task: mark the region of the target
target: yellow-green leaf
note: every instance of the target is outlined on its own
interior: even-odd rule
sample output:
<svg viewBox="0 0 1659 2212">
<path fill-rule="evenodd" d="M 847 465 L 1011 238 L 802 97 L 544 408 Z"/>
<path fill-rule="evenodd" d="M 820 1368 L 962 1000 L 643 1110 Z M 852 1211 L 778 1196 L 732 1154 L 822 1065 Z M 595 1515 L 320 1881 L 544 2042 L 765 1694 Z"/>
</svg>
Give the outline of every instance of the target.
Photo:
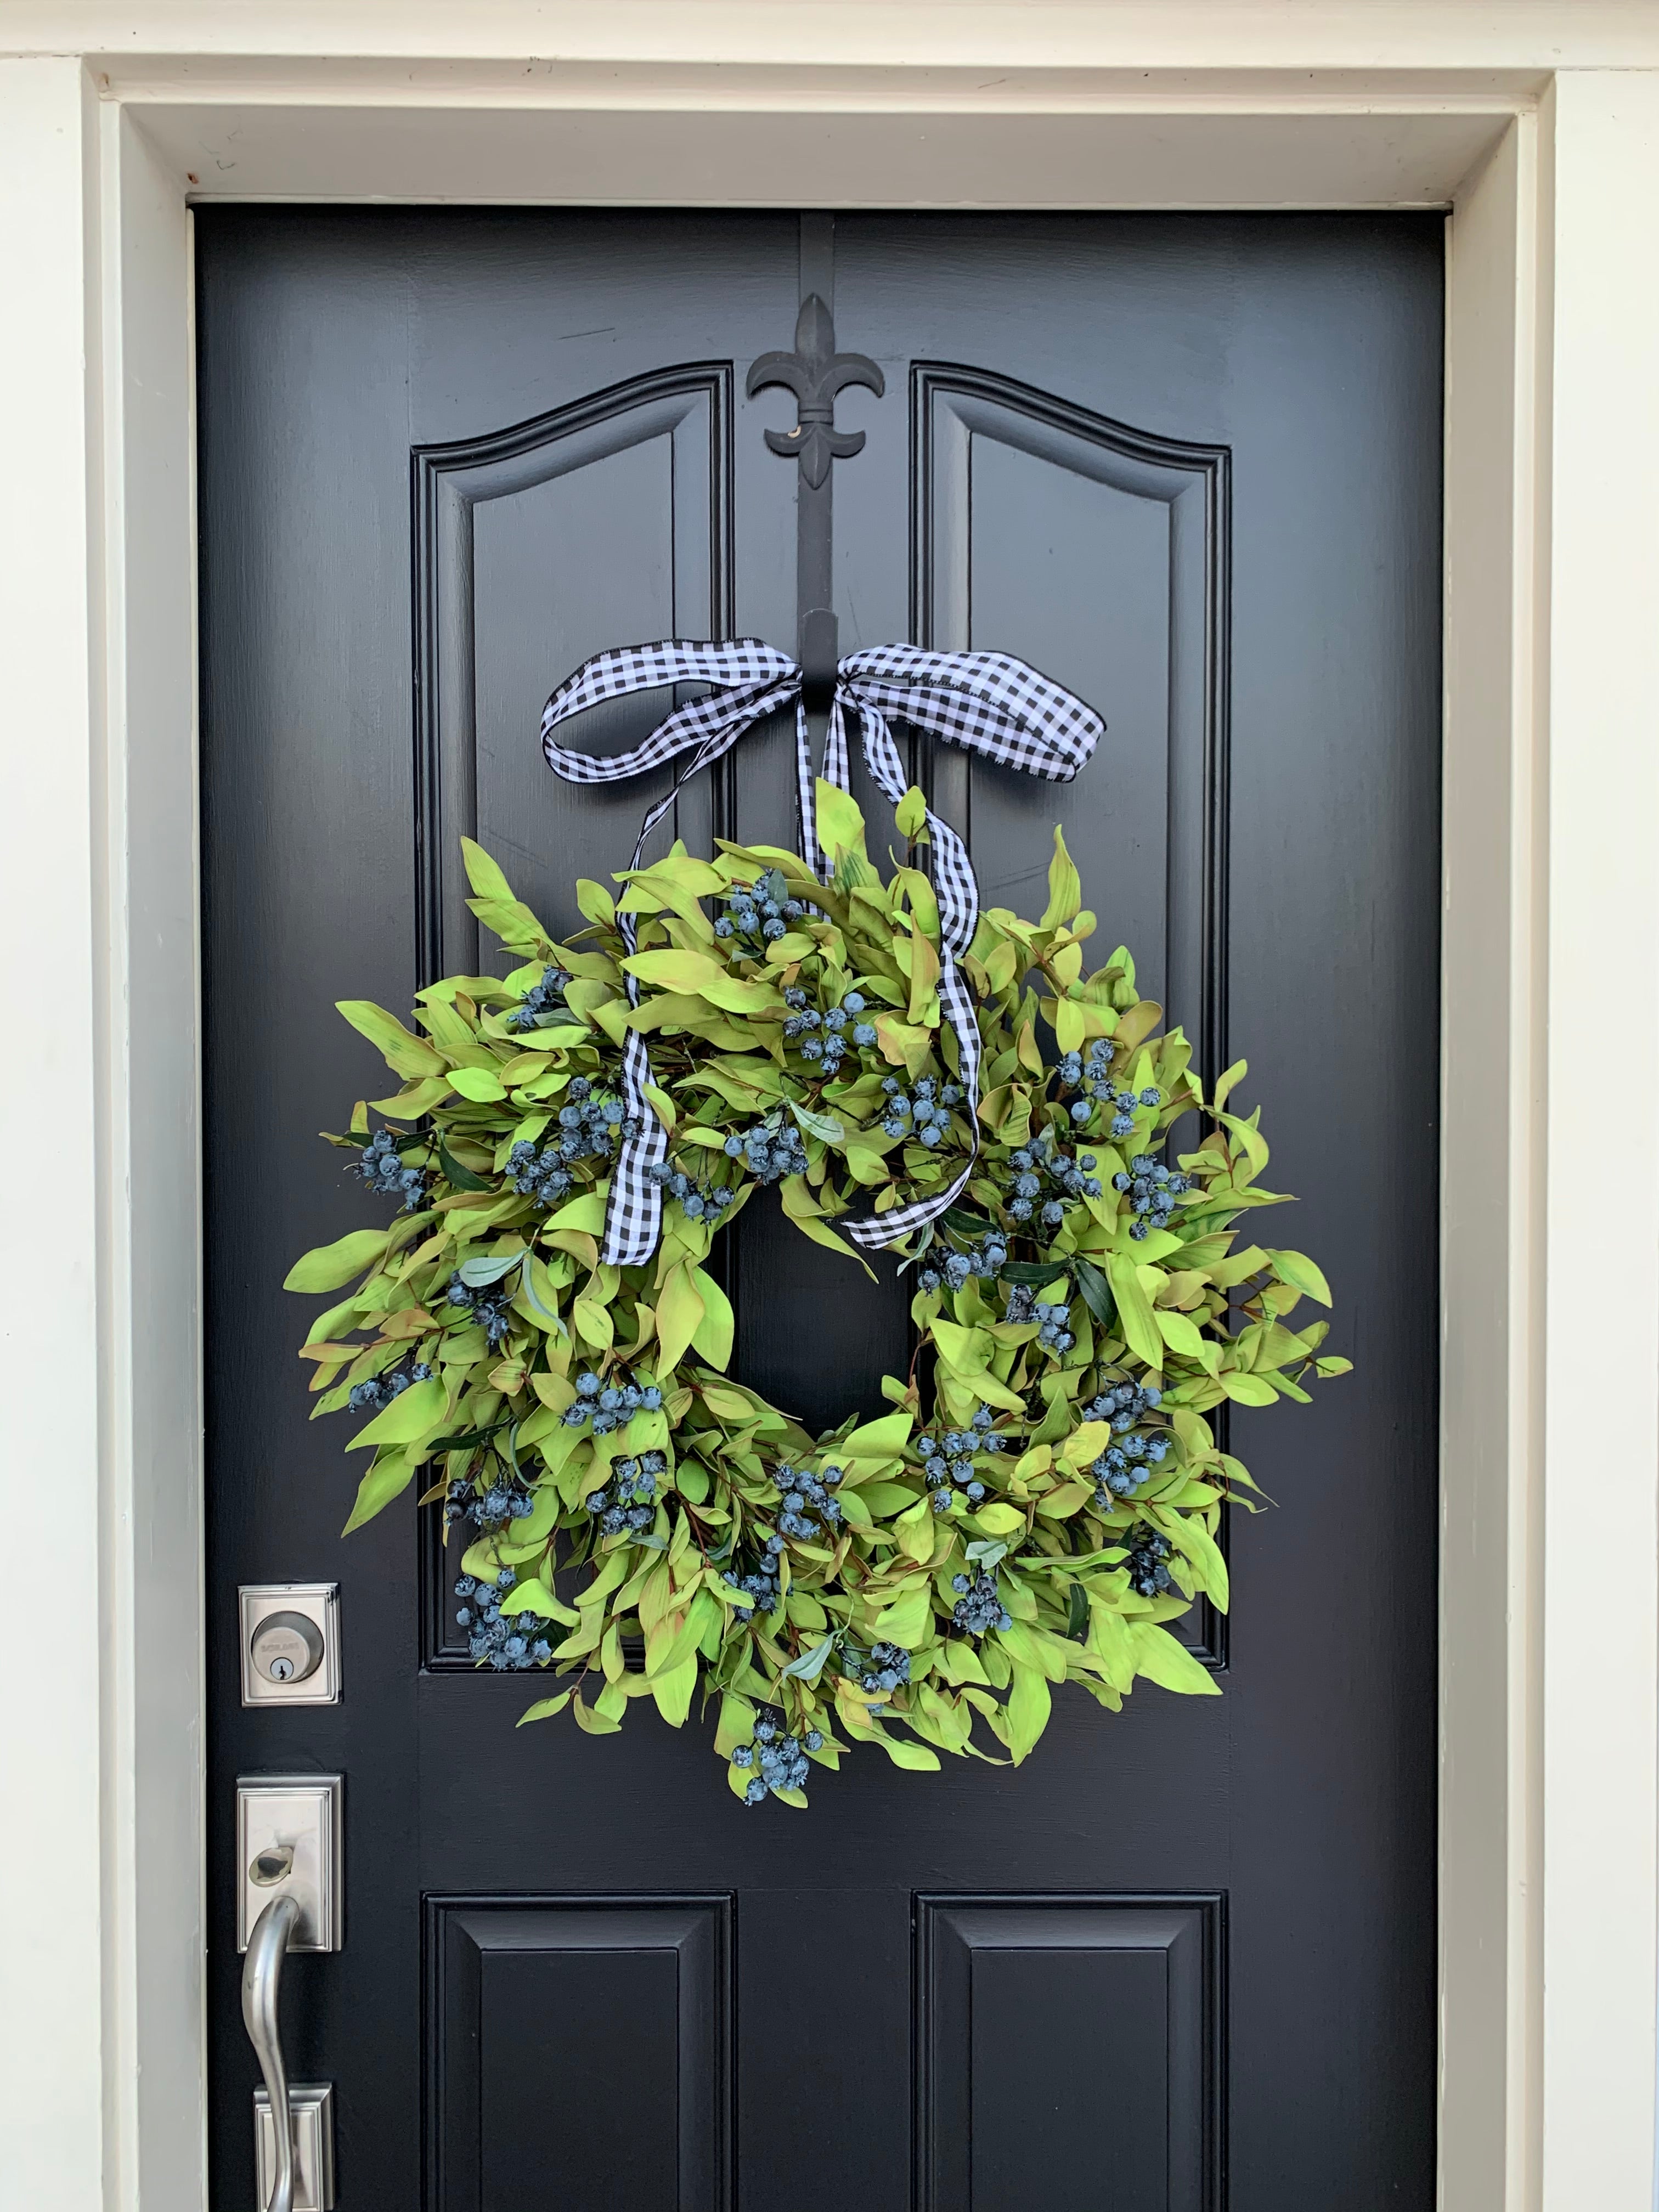
<svg viewBox="0 0 1659 2212">
<path fill-rule="evenodd" d="M 1054 852 L 1048 871 L 1049 898 L 1038 927 L 1048 930 L 1071 921 L 1081 908 L 1082 896 L 1079 874 L 1067 851 L 1061 830 L 1057 824 L 1054 832 Z"/>
<path fill-rule="evenodd" d="M 662 1349 L 661 1371 L 665 1374 L 677 1365 L 704 1322 L 707 1308 L 694 1278 L 692 1264 L 684 1261 L 671 1270 L 659 1293 L 656 1311 L 657 1331 Z"/>
<path fill-rule="evenodd" d="M 412 1443 L 430 1434 L 443 1419 L 448 1401 L 445 1382 L 435 1375 L 402 1391 L 349 1443 L 347 1449 Z"/>
<path fill-rule="evenodd" d="M 1136 1673 L 1176 1692 L 1194 1695 L 1220 1695 L 1219 1686 L 1189 1651 L 1165 1629 L 1149 1621 L 1137 1620 L 1127 1624 L 1133 1650 Z"/>
<path fill-rule="evenodd" d="M 703 1306 L 703 1316 L 692 1334 L 691 1345 L 711 1365 L 724 1370 L 729 1365 L 733 1344 L 735 1316 L 724 1289 L 701 1266 L 691 1266 L 691 1278 Z"/>
<path fill-rule="evenodd" d="M 1135 1261 L 1127 1255 L 1112 1255 L 1107 1258 L 1106 1269 L 1127 1341 L 1138 1358 L 1154 1370 L 1162 1369 L 1164 1355 L 1164 1342 L 1146 1291 L 1139 1280 Z"/>
<path fill-rule="evenodd" d="M 863 815 L 850 794 L 820 777 L 815 781 L 816 819 L 819 845 L 832 862 L 842 853 L 850 852 L 866 859 L 866 829 Z"/>
<path fill-rule="evenodd" d="M 476 1103 L 493 1103 L 507 1097 L 506 1088 L 496 1074 L 482 1067 L 458 1066 L 451 1072 L 449 1079 L 454 1090 L 462 1096 Z"/>
<path fill-rule="evenodd" d="M 1326 1279 L 1317 1265 L 1304 1255 L 1295 1251 L 1269 1249 L 1267 1256 L 1279 1279 L 1317 1302 L 1329 1307 L 1333 1302 Z"/>
<path fill-rule="evenodd" d="M 393 1016 L 373 1002 L 358 1000 L 337 1001 L 337 1009 L 349 1023 L 375 1046 L 395 1072 L 407 1078 L 438 1076 L 445 1073 L 445 1062 L 431 1046 L 406 1030 Z"/>
<path fill-rule="evenodd" d="M 406 1455 L 399 1453 L 374 1465 L 361 1480 L 354 1506 L 341 1534 L 348 1534 L 363 1525 L 409 1486 L 416 1469 Z"/>
<path fill-rule="evenodd" d="M 390 1231 L 363 1230 L 350 1232 L 332 1244 L 313 1249 L 295 1263 L 284 1280 L 283 1288 L 295 1292 L 319 1292 L 336 1289 L 362 1273 L 385 1254 Z"/>
</svg>

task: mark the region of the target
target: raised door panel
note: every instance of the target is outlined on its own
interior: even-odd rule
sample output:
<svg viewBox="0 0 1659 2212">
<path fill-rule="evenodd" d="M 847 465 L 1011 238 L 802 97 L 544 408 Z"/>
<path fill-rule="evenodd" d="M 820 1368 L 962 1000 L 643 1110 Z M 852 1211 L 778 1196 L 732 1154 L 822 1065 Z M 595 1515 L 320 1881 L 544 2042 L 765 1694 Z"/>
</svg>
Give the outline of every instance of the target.
<svg viewBox="0 0 1659 2212">
<path fill-rule="evenodd" d="M 1065 794 L 1060 811 L 1091 895 L 1135 954 L 1141 988 L 1188 1031 L 1200 1066 L 1224 1066 L 1227 792 L 1227 601 L 1230 457 L 1224 447 L 1187 443 L 1123 424 L 1056 396 L 979 368 L 922 362 L 912 372 L 915 635 L 939 649 L 1002 649 L 1026 659 L 1095 704 L 1109 724 L 1098 766 Z M 951 817 L 966 823 L 985 903 L 1041 912 L 1056 805 L 1052 785 L 940 747 L 929 763 L 935 792 Z"/>
<path fill-rule="evenodd" d="M 556 935 L 583 927 L 574 894 L 578 874 L 604 878 L 629 863 L 644 809 L 670 787 L 670 771 L 613 786 L 569 786 L 548 775 L 536 737 L 548 690 L 594 653 L 621 643 L 676 635 L 718 638 L 730 631 L 732 584 L 730 472 L 732 376 L 728 362 L 674 368 L 603 391 L 526 424 L 413 453 L 417 844 L 422 975 L 476 970 L 481 955 L 457 840 L 477 836 Z M 673 706 L 666 689 L 612 702 L 586 714 L 570 735 L 583 750 L 606 755 L 637 744 Z M 706 775 L 681 794 L 673 827 L 696 849 L 708 849 L 716 830 L 717 788 Z"/>
<path fill-rule="evenodd" d="M 434 1899 L 428 1905 L 428 2197 L 434 2212 L 516 2212 L 542 2203 L 579 2212 L 726 2212 L 731 2193 L 731 1899 L 716 1897 L 669 1899 Z"/>
<path fill-rule="evenodd" d="M 1038 2195 L 1044 2212 L 1215 2212 L 1219 2202 L 1224 2107 L 1219 2047 L 1220 1901 L 1214 1898 L 920 1899 L 916 1901 L 917 2203 L 920 2212 L 1027 2212 Z"/>
</svg>

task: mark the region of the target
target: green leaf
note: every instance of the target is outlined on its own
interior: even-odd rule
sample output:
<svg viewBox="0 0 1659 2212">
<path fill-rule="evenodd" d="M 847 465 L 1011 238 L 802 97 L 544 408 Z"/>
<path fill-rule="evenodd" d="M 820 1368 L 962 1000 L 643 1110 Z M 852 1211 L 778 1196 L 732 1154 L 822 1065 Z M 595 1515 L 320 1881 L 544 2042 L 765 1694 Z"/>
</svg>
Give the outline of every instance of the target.
<svg viewBox="0 0 1659 2212">
<path fill-rule="evenodd" d="M 1334 1304 L 1326 1279 L 1317 1265 L 1304 1255 L 1292 1250 L 1268 1250 L 1267 1256 L 1279 1279 L 1328 1308 Z"/>
<path fill-rule="evenodd" d="M 921 1744 L 882 1735 L 878 1738 L 883 1748 L 895 1765 L 909 1771 L 939 1771 L 941 1764 L 937 1753 Z"/>
<path fill-rule="evenodd" d="M 410 1485 L 415 1468 L 405 1455 L 398 1454 L 371 1467 L 361 1481 L 352 1510 L 341 1534 L 348 1534 L 366 1523 Z"/>
<path fill-rule="evenodd" d="M 839 1444 L 830 1448 L 830 1455 L 866 1459 L 892 1456 L 902 1450 L 915 1425 L 908 1411 L 898 1411 L 856 1427 Z"/>
<path fill-rule="evenodd" d="M 396 1018 L 374 1002 L 357 1000 L 337 1001 L 337 1009 L 348 1022 L 377 1048 L 395 1072 L 405 1077 L 432 1077 L 446 1073 L 445 1062 L 434 1048 L 409 1031 Z"/>
<path fill-rule="evenodd" d="M 1015 1663 L 1010 1696 L 1005 1710 L 1007 1746 L 1017 1765 L 1027 1756 L 1045 1729 L 1052 1710 L 1051 1691 L 1045 1674 L 1033 1667 Z"/>
<path fill-rule="evenodd" d="M 457 1161 L 440 1138 L 437 1142 L 439 1166 L 446 1180 L 457 1190 L 477 1193 L 491 1189 L 495 1187 L 488 1178 L 479 1176 Z"/>
<path fill-rule="evenodd" d="M 1216 1378 L 1225 1395 L 1236 1402 L 1254 1407 L 1270 1406 L 1277 1402 L 1277 1395 L 1271 1384 L 1261 1376 L 1246 1371 L 1230 1371 L 1221 1372 Z"/>
<path fill-rule="evenodd" d="M 683 1262 L 671 1269 L 659 1291 L 656 1309 L 657 1330 L 661 1346 L 661 1372 L 665 1374 L 678 1364 L 704 1322 L 707 1310 L 690 1263 Z"/>
<path fill-rule="evenodd" d="M 499 1281 L 521 1264 L 526 1256 L 525 1250 L 520 1249 L 507 1255 L 483 1255 L 463 1261 L 457 1270 L 463 1283 L 470 1288 L 482 1288 Z"/>
<path fill-rule="evenodd" d="M 807 1682 L 816 1681 L 834 1647 L 834 1638 L 827 1637 L 810 1650 L 800 1653 L 782 1669 L 783 1678 L 796 1678 Z"/>
<path fill-rule="evenodd" d="M 802 1129 L 831 1145 L 843 1143 L 847 1133 L 844 1125 L 833 1115 L 817 1112 L 802 1107 L 793 1100 L 789 1100 L 790 1110 Z"/>
<path fill-rule="evenodd" d="M 464 863 L 474 894 L 481 898 L 513 902 L 515 895 L 500 866 L 485 849 L 474 840 L 463 836 L 461 843 Z"/>
<path fill-rule="evenodd" d="M 729 971 L 725 963 L 704 953 L 684 948 L 669 948 L 649 951 L 624 958 L 623 969 L 654 988 L 684 995 L 697 996 L 707 985 L 721 983 L 728 979 Z"/>
<path fill-rule="evenodd" d="M 910 844 L 915 844 L 926 830 L 927 809 L 924 796 L 920 788 L 913 785 L 907 790 L 896 810 L 895 817 L 896 828 Z"/>
<path fill-rule="evenodd" d="M 515 1725 L 520 1727 L 538 1720 L 555 1716 L 562 1711 L 569 1703 L 574 1694 L 573 1690 L 568 1689 L 554 1696 L 537 1701 L 527 1707 Z"/>
<path fill-rule="evenodd" d="M 444 1417 L 447 1403 L 447 1385 L 435 1375 L 425 1381 L 414 1383 L 398 1395 L 347 1444 L 348 1449 L 412 1443 L 428 1436 Z"/>
<path fill-rule="evenodd" d="M 1116 1312 L 1107 1279 L 1094 1263 L 1079 1256 L 1073 1261 L 1079 1292 L 1086 1307 L 1095 1320 L 1109 1328 L 1115 1322 Z"/>
<path fill-rule="evenodd" d="M 674 1668 L 652 1677 L 650 1692 L 663 1719 L 674 1728 L 682 1727 L 687 1717 L 699 1674 L 696 1651 Z"/>
<path fill-rule="evenodd" d="M 506 1088 L 496 1075 L 481 1067 L 459 1066 L 450 1072 L 449 1079 L 455 1091 L 475 1103 L 493 1103 L 507 1097 Z"/>
<path fill-rule="evenodd" d="M 864 817 L 850 793 L 819 777 L 815 781 L 816 822 L 819 844 L 832 862 L 843 853 L 851 853 L 861 859 L 867 859 Z"/>
<path fill-rule="evenodd" d="M 295 1292 L 317 1292 L 337 1289 L 363 1273 L 384 1255 L 391 1233 L 387 1231 L 362 1230 L 353 1231 L 330 1245 L 312 1250 L 297 1261 L 284 1279 L 283 1288 Z"/>
<path fill-rule="evenodd" d="M 1127 1623 L 1137 1674 L 1176 1692 L 1193 1695 L 1220 1695 L 1219 1686 L 1190 1652 L 1164 1628 L 1144 1620 Z"/>
<path fill-rule="evenodd" d="M 1164 1358 L 1164 1341 L 1153 1317 L 1152 1307 L 1139 1280 L 1135 1261 L 1128 1255 L 1113 1255 L 1108 1259 L 1107 1272 L 1126 1340 L 1131 1349 L 1150 1369 L 1161 1370 Z"/>
<path fill-rule="evenodd" d="M 1082 902 L 1080 877 L 1067 852 L 1061 829 L 1057 824 L 1054 832 L 1054 852 L 1048 871 L 1049 898 L 1038 926 L 1048 931 L 1072 920 L 1079 912 Z"/>
<path fill-rule="evenodd" d="M 691 1266 L 691 1279 L 702 1303 L 703 1315 L 693 1333 L 691 1345 L 709 1364 L 723 1370 L 729 1366 L 734 1340 L 734 1315 L 728 1297 L 718 1282 L 700 1266 Z"/>
</svg>

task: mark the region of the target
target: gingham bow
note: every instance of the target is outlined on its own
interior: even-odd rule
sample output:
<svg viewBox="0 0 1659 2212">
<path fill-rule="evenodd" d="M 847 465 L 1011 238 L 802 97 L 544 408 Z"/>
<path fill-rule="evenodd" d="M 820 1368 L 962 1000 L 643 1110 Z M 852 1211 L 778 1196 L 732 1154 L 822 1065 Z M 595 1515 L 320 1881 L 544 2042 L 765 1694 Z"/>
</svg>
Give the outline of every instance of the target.
<svg viewBox="0 0 1659 2212">
<path fill-rule="evenodd" d="M 604 652 L 584 664 L 549 699 L 541 724 L 547 763 L 568 782 L 622 782 L 690 753 L 672 790 L 647 812 L 630 866 L 639 867 L 647 840 L 688 779 L 726 753 L 748 729 L 793 701 L 804 855 L 819 881 L 829 879 L 817 835 L 814 781 L 800 665 L 761 641 L 747 639 L 722 643 L 671 641 Z M 824 747 L 823 779 L 848 789 L 847 710 L 859 715 L 865 759 L 878 788 L 896 805 L 908 787 L 888 722 L 890 715 L 998 763 L 1054 781 L 1071 781 L 1088 760 L 1104 728 L 1100 718 L 1081 701 L 1019 659 L 995 653 L 945 653 L 895 643 L 857 653 L 839 662 Z M 946 1190 L 876 1216 L 840 1218 L 837 1224 L 857 1244 L 872 1249 L 893 1243 L 939 1216 L 965 1188 L 976 1152 L 980 1040 L 975 1009 L 957 964 L 971 943 L 979 915 L 977 882 L 964 845 L 951 828 L 928 811 L 941 928 L 939 1008 L 957 1039 L 960 1081 L 969 1103 L 970 1159 Z M 647 1172 L 667 1158 L 667 1133 L 645 1094 L 653 1075 L 644 1036 L 630 1028 L 623 1048 L 624 1109 L 639 1130 L 623 1141 L 611 1186 L 602 1258 L 613 1265 L 641 1265 L 654 1252 L 660 1235 L 661 1187 Z M 576 752 L 555 742 L 560 724 L 606 699 L 682 683 L 708 684 L 709 695 L 676 709 L 634 750 L 606 759 Z M 636 943 L 635 918 L 626 912 L 618 918 L 630 955 Z M 638 981 L 629 976 L 628 998 L 638 1005 Z"/>
</svg>

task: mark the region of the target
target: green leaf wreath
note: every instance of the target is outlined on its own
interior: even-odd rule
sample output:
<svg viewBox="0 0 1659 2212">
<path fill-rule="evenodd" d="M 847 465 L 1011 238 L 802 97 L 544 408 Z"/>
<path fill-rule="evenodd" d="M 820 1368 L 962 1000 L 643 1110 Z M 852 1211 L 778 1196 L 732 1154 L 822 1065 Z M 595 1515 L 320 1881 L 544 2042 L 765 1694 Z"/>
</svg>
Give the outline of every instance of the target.
<svg viewBox="0 0 1659 2212">
<path fill-rule="evenodd" d="M 1179 1029 L 1163 1035 L 1124 948 L 1085 976 L 1080 881 L 1058 830 L 1042 920 L 985 910 L 964 963 L 984 1044 L 981 1096 L 964 1097 L 939 1001 L 939 908 L 916 849 L 927 839 L 920 792 L 896 811 L 907 858 L 883 881 L 853 800 L 820 781 L 818 832 L 834 873 L 826 885 L 789 851 L 723 842 L 712 862 L 685 852 L 618 878 L 639 947 L 629 957 L 610 893 L 581 882 L 582 933 L 555 943 L 479 846 L 465 844 L 474 913 L 522 964 L 505 976 L 450 976 L 417 994 L 418 1035 L 366 1001 L 340 1006 L 404 1083 L 336 1137 L 371 1190 L 403 1200 L 390 1227 L 359 1230 L 299 1261 L 286 1286 L 309 1293 L 357 1286 L 317 1319 L 304 1347 L 320 1413 L 372 1413 L 348 1448 L 371 1455 L 346 1529 L 366 1522 L 423 1474 L 459 1557 L 456 1619 L 481 1667 L 544 1670 L 564 1686 L 529 1706 L 525 1721 L 569 1711 L 589 1734 L 612 1733 L 638 1698 L 680 1726 L 698 1694 L 719 1703 L 715 1746 L 739 1798 L 803 1805 L 809 1771 L 872 1743 L 901 1767 L 936 1769 L 940 1752 L 1022 1761 L 1048 1723 L 1052 1686 L 1070 1680 L 1113 1711 L 1140 1676 L 1182 1693 L 1216 1694 L 1216 1682 L 1167 1627 L 1202 1594 L 1227 1607 L 1219 1513 L 1255 1487 L 1205 1416 L 1227 1401 L 1265 1407 L 1350 1364 L 1318 1354 L 1327 1325 L 1289 1326 L 1299 1301 L 1331 1302 L 1321 1270 L 1301 1253 L 1239 1242 L 1241 1216 L 1282 1200 L 1257 1183 L 1269 1155 L 1256 1123 L 1226 1110 L 1240 1062 L 1206 1097 Z M 803 1234 L 864 1264 L 835 1225 L 849 1210 L 889 1212 L 960 1173 L 975 1110 L 981 1151 L 962 1202 L 897 1250 L 915 1283 L 909 1371 L 883 1382 L 890 1412 L 814 1436 L 729 1373 L 734 1316 L 708 1263 L 714 1237 L 763 1182 Z M 617 1079 L 629 1026 L 651 1033 L 654 1109 L 670 1133 L 663 1241 L 651 1265 L 617 1268 L 599 1258 L 611 1168 L 627 1127 Z M 1183 1118 L 1200 1140 L 1170 1165 L 1167 1139 Z"/>
</svg>

